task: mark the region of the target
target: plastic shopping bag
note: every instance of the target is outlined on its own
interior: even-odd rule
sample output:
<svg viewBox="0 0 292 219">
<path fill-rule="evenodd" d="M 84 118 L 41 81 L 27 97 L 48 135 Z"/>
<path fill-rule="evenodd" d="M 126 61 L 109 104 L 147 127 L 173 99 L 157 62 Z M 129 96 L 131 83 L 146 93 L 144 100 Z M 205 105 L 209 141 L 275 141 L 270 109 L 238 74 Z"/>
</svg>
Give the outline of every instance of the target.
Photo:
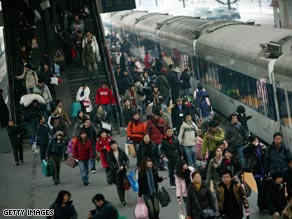
<svg viewBox="0 0 292 219">
<path fill-rule="evenodd" d="M 136 192 L 138 192 L 139 188 L 137 179 L 135 175 L 135 173 L 136 172 L 132 171 L 128 174 L 127 175 L 127 176 L 133 191 Z"/>
<path fill-rule="evenodd" d="M 136 205 L 135 210 L 135 218 L 138 219 L 144 219 L 148 218 L 148 209 L 145 202 L 142 198 L 139 198 L 139 199 Z"/>
</svg>

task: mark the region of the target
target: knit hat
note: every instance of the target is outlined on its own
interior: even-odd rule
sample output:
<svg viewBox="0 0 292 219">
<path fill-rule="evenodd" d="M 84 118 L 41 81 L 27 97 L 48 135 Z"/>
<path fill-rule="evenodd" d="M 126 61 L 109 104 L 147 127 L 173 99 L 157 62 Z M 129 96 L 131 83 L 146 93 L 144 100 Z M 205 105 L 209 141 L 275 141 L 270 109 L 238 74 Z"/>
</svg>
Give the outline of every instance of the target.
<svg viewBox="0 0 292 219">
<path fill-rule="evenodd" d="M 62 131 L 57 131 L 56 134 L 56 138 L 58 135 L 63 136 L 64 135 Z"/>
</svg>

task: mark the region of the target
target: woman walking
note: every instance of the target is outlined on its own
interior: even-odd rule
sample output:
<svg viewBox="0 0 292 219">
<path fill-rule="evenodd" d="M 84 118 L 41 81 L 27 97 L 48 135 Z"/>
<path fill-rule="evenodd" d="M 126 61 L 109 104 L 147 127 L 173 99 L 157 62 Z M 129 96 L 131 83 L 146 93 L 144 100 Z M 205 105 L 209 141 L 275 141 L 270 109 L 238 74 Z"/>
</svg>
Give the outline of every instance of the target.
<svg viewBox="0 0 292 219">
<path fill-rule="evenodd" d="M 87 135 L 85 130 L 81 130 L 76 142 L 73 146 L 73 159 L 77 159 L 80 170 L 81 177 L 84 185 L 87 186 L 89 185 L 88 178 L 89 180 L 89 160 L 94 158 L 93 157 L 92 144 L 90 140 Z"/>
<path fill-rule="evenodd" d="M 141 199 L 143 195 L 143 198 L 148 208 L 149 214 L 149 219 L 159 219 L 159 206 L 158 187 L 158 183 L 163 181 L 166 177 L 167 176 L 161 177 L 159 176 L 157 170 L 155 169 L 151 160 L 149 157 L 146 157 L 142 160 L 141 164 L 138 178 L 139 190 L 138 194 Z"/>
<path fill-rule="evenodd" d="M 53 209 L 54 211 L 54 215 L 46 217 L 48 218 L 46 219 L 77 219 L 78 214 L 77 213 L 72 203 L 74 202 L 70 200 L 71 196 L 71 194 L 67 191 L 63 190 L 59 192 L 57 197 L 55 201 L 51 204 L 50 209 Z"/>
<path fill-rule="evenodd" d="M 189 184 L 187 196 L 187 218 L 190 219 L 201 219 L 202 217 L 202 211 L 206 209 L 208 209 L 214 213 L 213 217 L 207 217 L 210 219 L 215 218 L 215 205 L 213 197 L 211 192 L 209 188 L 206 184 L 202 182 L 202 179 L 200 174 L 198 171 L 194 171 L 191 175 L 192 180 L 192 184 Z"/>
</svg>

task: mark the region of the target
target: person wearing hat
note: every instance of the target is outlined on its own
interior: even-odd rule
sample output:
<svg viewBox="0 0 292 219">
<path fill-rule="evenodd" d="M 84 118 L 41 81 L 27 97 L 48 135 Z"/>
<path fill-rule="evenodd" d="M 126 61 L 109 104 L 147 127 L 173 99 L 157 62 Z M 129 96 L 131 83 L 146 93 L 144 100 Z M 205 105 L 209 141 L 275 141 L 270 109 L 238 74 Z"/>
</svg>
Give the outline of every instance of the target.
<svg viewBox="0 0 292 219">
<path fill-rule="evenodd" d="M 178 77 L 179 72 L 180 74 L 180 69 L 177 67 L 176 67 L 172 70 L 171 68 L 167 76 L 168 76 L 168 80 L 171 90 L 172 99 L 173 103 L 174 103 L 179 96 L 179 94 L 181 83 Z"/>
<path fill-rule="evenodd" d="M 181 126 L 185 118 L 186 114 L 186 107 L 183 103 L 182 105 L 182 99 L 178 97 L 174 106 L 172 107 L 171 112 L 171 118 L 173 126 L 174 129 L 176 133 L 179 133 L 180 129 Z"/>
<path fill-rule="evenodd" d="M 110 143 L 111 149 L 108 153 L 107 158 L 109 165 L 110 168 L 112 172 L 112 178 L 113 182 L 115 182 L 117 187 L 117 191 L 121 204 L 122 207 L 124 207 L 128 204 L 125 201 L 125 190 L 123 187 L 123 180 L 126 176 L 127 170 L 129 166 L 129 161 L 128 157 L 123 149 L 120 148 L 115 140 L 112 140 Z"/>
<path fill-rule="evenodd" d="M 273 181 L 271 185 L 269 187 L 267 192 L 267 196 L 266 201 L 269 212 L 269 214 L 274 216 L 275 217 L 280 217 L 282 212 L 286 206 L 287 202 L 286 195 L 287 197 L 287 187 L 283 180 L 283 176 L 281 172 L 276 172 L 272 174 Z"/>
<path fill-rule="evenodd" d="M 67 152 L 67 148 L 65 143 L 63 139 L 63 132 L 61 131 L 57 131 L 54 138 L 53 138 L 48 147 L 46 153 L 46 157 L 47 161 L 49 159 L 53 164 L 53 176 L 52 174 L 53 181 L 55 185 L 60 184 L 60 165 L 63 154 Z"/>
<path fill-rule="evenodd" d="M 37 85 L 38 81 L 38 76 L 36 72 L 32 70 L 32 68 L 30 64 L 26 63 L 24 65 L 24 72 L 20 75 L 14 77 L 18 80 L 23 79 L 25 80 L 25 85 L 27 92 L 27 94 L 32 94 L 35 86 Z"/>
</svg>

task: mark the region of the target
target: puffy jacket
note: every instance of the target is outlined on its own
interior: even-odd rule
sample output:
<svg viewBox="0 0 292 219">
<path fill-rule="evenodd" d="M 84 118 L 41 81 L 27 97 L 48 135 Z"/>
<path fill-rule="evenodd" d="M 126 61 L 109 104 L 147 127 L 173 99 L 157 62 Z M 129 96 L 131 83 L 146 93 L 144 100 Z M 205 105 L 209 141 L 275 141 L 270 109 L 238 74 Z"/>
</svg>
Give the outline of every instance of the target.
<svg viewBox="0 0 292 219">
<path fill-rule="evenodd" d="M 64 207 L 63 208 L 62 203 L 58 202 L 53 202 L 55 203 L 51 204 L 50 209 L 54 209 L 54 216 L 48 216 L 47 219 L 77 219 L 78 214 L 77 213 L 75 209 L 72 201 L 68 201 Z"/>
<path fill-rule="evenodd" d="M 157 145 L 161 144 L 162 140 L 163 137 L 165 133 L 166 125 L 163 119 L 161 118 L 160 118 L 157 120 L 156 121 L 154 117 L 150 119 L 149 119 L 147 123 L 147 134 L 149 134 L 151 141 L 152 141 Z"/>
<path fill-rule="evenodd" d="M 267 205 L 269 212 L 270 215 L 272 215 L 276 212 L 280 213 L 280 215 L 286 206 L 287 202 L 287 201 L 285 193 L 286 193 L 286 186 L 284 183 L 280 184 L 276 184 L 274 181 L 269 187 L 267 193 Z"/>
<path fill-rule="evenodd" d="M 214 132 L 213 133 L 209 127 L 208 129 L 204 135 L 203 141 L 202 152 L 202 156 L 205 157 L 207 149 L 208 147 L 208 151 L 214 151 L 216 148 L 216 143 L 224 140 L 224 130 L 219 127 L 216 128 L 218 129 Z M 206 137 L 209 135 L 211 135 L 211 138 Z"/>
<path fill-rule="evenodd" d="M 109 164 L 107 160 L 107 155 L 108 153 L 111 149 L 110 142 L 112 139 L 108 136 L 107 135 L 105 139 L 103 139 L 100 137 L 96 143 L 96 151 L 100 152 L 100 157 L 101 163 L 103 167 L 104 168 L 108 168 L 109 166 Z M 104 146 L 106 147 L 104 150 Z"/>
<path fill-rule="evenodd" d="M 131 140 L 135 142 L 140 142 L 145 134 L 146 132 L 146 124 L 143 122 L 138 122 L 138 123 L 134 121 L 135 122 L 131 121 L 128 123 L 127 132 L 127 136 L 130 137 Z"/>
<path fill-rule="evenodd" d="M 138 178 L 138 183 L 139 187 L 138 196 L 141 197 L 145 194 L 145 195 L 149 195 L 149 191 L 148 184 L 147 175 L 146 171 L 139 171 Z M 163 178 L 159 176 L 157 170 L 153 168 L 152 169 L 152 170 L 154 182 L 155 189 L 157 194 L 158 194 L 158 183 L 162 182 L 163 180 Z"/>
<path fill-rule="evenodd" d="M 187 198 L 187 216 L 192 218 L 193 219 L 201 219 L 200 208 L 203 209 L 211 208 L 215 211 L 215 205 L 212 193 L 207 185 L 203 183 L 202 184 L 199 190 L 195 187 L 193 183 L 190 183 L 188 187 Z M 199 207 L 197 203 L 201 203 Z"/>
<path fill-rule="evenodd" d="M 94 215 L 93 214 L 93 219 L 118 219 L 118 213 L 117 209 L 110 203 L 111 202 L 105 201 L 103 205 L 100 208 L 98 213 Z"/>
<path fill-rule="evenodd" d="M 194 122 L 190 123 L 183 122 L 183 124 L 181 126 L 180 131 L 178 136 L 179 142 L 180 140 L 181 145 L 186 146 L 194 146 L 196 142 L 196 133 L 198 130 L 198 128 Z"/>
<path fill-rule="evenodd" d="M 47 149 L 46 155 L 47 157 L 54 156 L 60 156 L 60 157 L 62 156 L 65 151 L 66 153 L 67 148 L 65 142 L 61 139 L 58 143 L 58 139 L 56 138 L 54 138 L 50 143 Z"/>
<path fill-rule="evenodd" d="M 183 71 L 180 77 L 181 78 L 179 79 L 183 81 L 181 85 L 181 86 L 183 89 L 187 89 L 191 88 L 190 79 L 190 74 L 185 71 Z"/>
<path fill-rule="evenodd" d="M 34 88 L 37 84 L 38 80 L 38 76 L 36 72 L 31 70 L 30 70 L 26 72 L 22 72 L 24 73 L 18 76 L 15 77 L 18 79 L 25 79 L 26 87 L 27 88 Z"/>
<path fill-rule="evenodd" d="M 47 85 L 45 84 L 42 86 L 36 86 L 34 89 L 34 93 L 36 93 L 42 96 L 47 104 L 47 102 L 52 102 L 52 98 L 51 93 Z"/>
<path fill-rule="evenodd" d="M 46 124 L 39 124 L 36 128 L 34 132 L 34 136 L 33 138 L 36 143 L 37 141 L 37 145 L 48 145 L 49 141 L 49 140 L 51 137 L 51 132 L 49 126 Z"/>
<path fill-rule="evenodd" d="M 177 132 L 178 134 L 180 130 L 180 128 L 185 118 L 186 114 L 186 107 L 183 103 L 180 110 L 177 104 L 176 104 L 172 107 L 171 112 L 171 118 L 173 126 L 173 128 L 175 128 Z"/>
<path fill-rule="evenodd" d="M 169 161 L 170 162 L 175 162 L 183 155 L 181 147 L 179 142 L 177 138 L 178 137 L 173 136 L 169 138 L 170 137 L 164 136 L 163 141 L 162 139 L 161 149 L 161 153 L 164 157 L 165 155 Z"/>
<path fill-rule="evenodd" d="M 186 182 L 185 178 L 182 178 L 177 175 L 178 174 L 174 174 L 175 179 L 176 191 L 176 197 L 178 198 L 183 197 L 187 197 L 187 190 L 188 186 Z M 194 170 L 194 168 L 190 166 L 188 166 L 188 170 L 186 170 L 188 174 L 187 174 L 189 178 L 189 182 L 191 182 L 191 174 Z"/>
<path fill-rule="evenodd" d="M 89 159 L 93 159 L 93 155 L 92 146 L 91 142 L 89 138 L 87 138 L 85 142 L 81 142 L 79 138 L 78 138 L 76 142 L 73 146 L 73 157 L 79 160 L 84 161 L 88 161 Z"/>
<path fill-rule="evenodd" d="M 111 90 L 112 89 L 106 88 L 101 87 L 99 88 L 98 89 L 96 95 L 96 103 L 97 105 L 101 104 L 102 105 L 115 104 L 115 99 Z"/>
<path fill-rule="evenodd" d="M 208 98 L 208 94 L 206 90 L 202 89 L 203 90 L 196 90 L 196 99 L 195 97 L 196 103 L 196 105 L 199 109 L 200 107 L 202 117 L 206 117 L 210 115 L 210 108 L 209 110 L 210 105 L 208 104 L 210 104 Z"/>
<path fill-rule="evenodd" d="M 156 163 L 156 156 L 153 142 L 150 141 L 149 144 L 147 144 L 143 141 L 142 140 L 140 144 L 139 144 L 137 156 L 137 166 L 139 166 L 141 162 L 144 157 L 148 157 L 153 161 L 151 162 Z"/>
<path fill-rule="evenodd" d="M 226 129 L 225 134 L 225 139 L 228 140 L 229 144 L 229 147 L 234 147 L 243 146 L 248 136 L 248 134 L 244 127 L 238 122 L 234 124 L 230 124 Z"/>
</svg>

